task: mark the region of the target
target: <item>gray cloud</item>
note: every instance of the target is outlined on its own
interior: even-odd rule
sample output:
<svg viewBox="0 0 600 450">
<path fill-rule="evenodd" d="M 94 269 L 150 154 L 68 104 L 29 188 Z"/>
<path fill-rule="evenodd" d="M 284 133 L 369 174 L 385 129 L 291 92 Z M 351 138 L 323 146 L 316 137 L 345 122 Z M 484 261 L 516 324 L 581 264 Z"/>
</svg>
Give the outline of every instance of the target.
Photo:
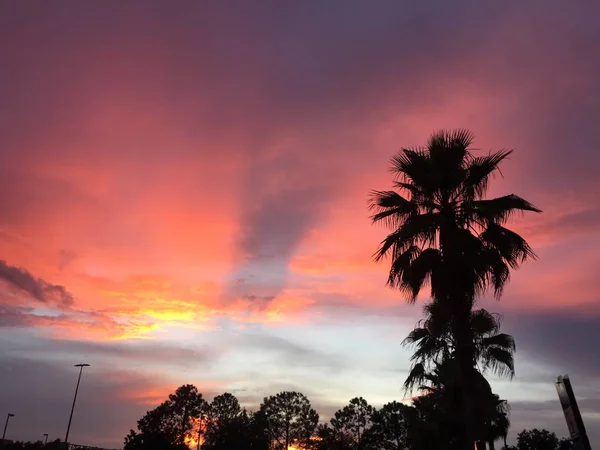
<svg viewBox="0 0 600 450">
<path fill-rule="evenodd" d="M 3 355 L 0 359 L 0 394 L 3 406 L 16 415 L 11 422 L 8 438 L 34 440 L 42 439 L 42 434 L 48 432 L 50 439 L 64 439 L 77 373 L 71 366 L 38 361 L 15 357 L 7 357 Z M 70 442 L 113 448 L 121 448 L 123 437 L 148 408 L 147 405 L 125 400 L 126 393 L 142 392 L 155 386 L 158 380 L 152 380 L 147 377 L 113 368 L 109 372 L 96 367 L 86 370 L 82 379 L 71 431 Z"/>
<path fill-rule="evenodd" d="M 516 435 L 524 429 L 537 428 L 545 428 L 555 432 L 560 437 L 568 437 L 569 435 L 565 420 L 558 397 L 555 400 L 535 402 L 531 401 L 518 401 L 510 402 L 511 410 L 511 421 L 513 425 L 510 431 L 510 437 L 509 441 L 516 441 Z M 582 414 L 590 442 L 593 448 L 600 443 L 600 397 L 590 398 L 584 398 L 578 397 L 578 405 Z"/>
<path fill-rule="evenodd" d="M 302 368 L 313 368 L 318 367 L 336 371 L 343 370 L 347 365 L 342 358 L 342 356 L 321 351 L 318 349 L 305 346 L 300 343 L 290 340 L 265 332 L 251 332 L 242 334 L 236 341 L 236 347 L 245 348 L 262 353 L 266 355 L 270 353 L 277 361 L 277 365 L 284 367 L 292 366 Z"/>
<path fill-rule="evenodd" d="M 23 268 L 8 265 L 5 261 L 0 260 L 0 279 L 7 283 L 11 286 L 20 290 L 28 294 L 32 297 L 44 303 L 53 303 L 55 302 L 64 306 L 69 306 L 73 304 L 73 297 L 64 286 L 53 284 L 43 279 L 34 277 L 30 272 Z"/>
<path fill-rule="evenodd" d="M 198 347 L 177 346 L 158 342 L 129 342 L 125 341 L 103 342 L 68 340 L 36 340 L 35 342 L 25 341 L 18 341 L 5 345 L 7 353 L 14 355 L 27 355 L 32 358 L 44 359 L 50 354 L 54 360 L 72 360 L 75 356 L 85 359 L 118 361 L 118 364 L 138 365 L 140 363 L 154 363 L 161 366 L 190 367 L 201 365 L 205 367 L 214 363 L 218 360 L 221 354 L 218 348 L 212 345 L 205 345 Z"/>
<path fill-rule="evenodd" d="M 0 328 L 17 327 L 28 326 L 30 323 L 28 319 L 31 316 L 32 308 L 18 307 L 0 304 Z"/>
<path fill-rule="evenodd" d="M 573 376 L 582 378 L 586 380 L 597 379 L 600 375 L 600 360 L 598 356 L 598 342 L 600 342 L 600 316 L 593 314 L 587 315 L 565 309 L 558 311 L 542 313 L 535 315 L 511 315 L 506 317 L 504 324 L 504 329 L 515 336 L 518 351 L 526 354 L 535 359 L 553 367 L 556 371 L 556 375 L 567 373 Z"/>
</svg>

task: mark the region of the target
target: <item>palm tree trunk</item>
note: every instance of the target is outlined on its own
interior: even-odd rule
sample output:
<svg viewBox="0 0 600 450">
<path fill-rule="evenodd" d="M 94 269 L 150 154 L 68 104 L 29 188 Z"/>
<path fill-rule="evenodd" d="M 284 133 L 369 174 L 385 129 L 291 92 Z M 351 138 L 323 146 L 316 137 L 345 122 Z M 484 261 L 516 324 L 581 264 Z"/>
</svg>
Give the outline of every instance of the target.
<svg viewBox="0 0 600 450">
<path fill-rule="evenodd" d="M 476 444 L 474 425 L 473 408 L 475 400 L 472 394 L 472 388 L 474 384 L 473 370 L 474 366 L 474 347 L 471 329 L 471 312 L 473 304 L 471 278 L 465 271 L 460 243 L 457 239 L 457 228 L 451 227 L 440 230 L 440 245 L 442 256 L 445 261 L 443 270 L 444 282 L 447 298 L 444 299 L 451 314 L 451 332 L 455 346 L 455 354 L 459 365 L 461 377 L 461 394 L 463 429 L 458 443 L 461 450 L 473 450 Z"/>
<path fill-rule="evenodd" d="M 468 304 L 457 305 L 456 314 L 453 320 L 453 333 L 456 344 L 456 355 L 460 369 L 461 375 L 461 383 L 463 414 L 463 439 L 460 448 L 467 450 L 472 450 L 476 439 L 475 433 L 474 412 L 474 401 L 472 389 L 475 383 L 473 375 L 473 344 L 470 329 L 470 302 L 464 302 Z"/>
<path fill-rule="evenodd" d="M 495 446 L 494 439 L 492 438 L 490 438 L 488 442 L 488 444 L 489 450 L 495 450 Z"/>
</svg>

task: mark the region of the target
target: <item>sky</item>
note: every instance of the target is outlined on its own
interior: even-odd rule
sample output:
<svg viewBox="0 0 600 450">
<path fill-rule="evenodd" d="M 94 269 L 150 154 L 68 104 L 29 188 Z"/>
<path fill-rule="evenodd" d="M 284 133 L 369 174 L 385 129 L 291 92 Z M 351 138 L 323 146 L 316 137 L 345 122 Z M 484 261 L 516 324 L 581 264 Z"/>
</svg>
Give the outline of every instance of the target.
<svg viewBox="0 0 600 450">
<path fill-rule="evenodd" d="M 490 379 L 494 390 L 512 404 L 510 442 L 522 428 L 545 427 L 564 437 L 568 433 L 553 383 L 558 375 L 569 373 L 594 447 L 600 445 L 600 282 L 596 272 L 600 261 L 600 156 L 596 147 L 600 139 L 600 39 L 599 2 L 546 0 L 489 2 L 455 1 L 342 0 L 325 2 L 235 1 L 0 1 L 0 417 L 11 411 L 8 439 L 64 438 L 77 375 L 76 363 L 86 362 L 69 441 L 118 449 L 139 418 L 181 384 L 192 383 L 208 398 L 229 391 L 254 410 L 264 397 L 286 389 L 305 392 L 324 420 L 357 395 L 377 406 L 402 397 L 411 352 L 400 344 L 422 315 L 422 302 L 408 306 L 401 295 L 385 286 L 387 265 L 371 258 L 387 230 L 369 223 L 368 191 L 391 188 L 388 159 L 402 147 L 421 146 L 435 129 L 465 127 L 476 133 L 475 152 L 515 149 L 491 187 L 490 195 L 519 194 L 543 210 L 543 214 L 517 217 L 511 225 L 532 244 L 540 258 L 514 273 L 501 301 L 483 298 L 478 304 L 503 316 L 503 331 L 513 334 L 518 345 L 515 380 Z"/>
</svg>

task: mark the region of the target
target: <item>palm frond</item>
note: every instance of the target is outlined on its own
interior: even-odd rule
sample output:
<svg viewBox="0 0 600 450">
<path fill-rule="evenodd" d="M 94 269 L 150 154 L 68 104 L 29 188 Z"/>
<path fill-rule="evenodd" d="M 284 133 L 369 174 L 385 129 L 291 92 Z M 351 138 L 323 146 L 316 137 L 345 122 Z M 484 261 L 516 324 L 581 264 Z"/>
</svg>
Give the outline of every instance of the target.
<svg viewBox="0 0 600 450">
<path fill-rule="evenodd" d="M 537 259 L 536 254 L 526 241 L 520 235 L 496 223 L 490 223 L 485 230 L 481 233 L 480 237 L 484 243 L 496 250 L 504 260 L 511 268 L 516 269 L 524 262 L 529 259 Z"/>
<path fill-rule="evenodd" d="M 482 348 L 496 347 L 512 352 L 516 351 L 516 346 L 515 342 L 514 337 L 508 334 L 503 333 L 499 333 L 482 339 L 481 344 Z"/>
<path fill-rule="evenodd" d="M 403 253 L 409 246 L 420 244 L 427 246 L 434 244 L 436 237 L 436 233 L 441 217 L 439 213 L 426 213 L 408 216 L 399 228 L 387 236 L 381 244 L 379 249 L 374 255 L 376 262 L 385 257 L 392 248 L 394 255 Z"/>
<path fill-rule="evenodd" d="M 513 150 L 502 150 L 486 156 L 473 158 L 465 169 L 464 188 L 463 194 L 469 198 L 475 199 L 480 198 L 484 195 L 487 190 L 489 178 L 494 173 L 499 170 L 499 164 L 511 154 Z"/>
<path fill-rule="evenodd" d="M 415 203 L 408 200 L 403 197 L 395 191 L 372 191 L 369 198 L 369 209 L 376 213 L 371 216 L 372 223 L 382 222 L 386 226 L 396 228 L 400 225 L 407 215 L 416 213 L 418 209 Z"/>
<path fill-rule="evenodd" d="M 431 159 L 438 170 L 443 169 L 439 172 L 448 174 L 462 167 L 466 158 L 469 153 L 469 148 L 474 140 L 474 136 L 469 130 L 463 129 L 455 130 L 440 130 L 432 134 L 429 139 L 427 145 L 427 149 L 431 156 Z"/>
<path fill-rule="evenodd" d="M 409 290 L 413 289 L 404 285 L 405 273 L 410 272 L 414 260 L 418 257 L 420 250 L 419 246 L 412 245 L 400 253 L 401 247 L 397 246 L 393 248 L 392 262 L 390 268 L 388 278 L 388 285 L 395 287 L 400 287 L 405 286 L 405 289 Z"/>
<path fill-rule="evenodd" d="M 430 332 L 427 328 L 421 327 L 415 327 L 409 334 L 402 342 L 402 345 L 410 346 L 418 344 L 421 340 L 426 339 L 430 336 Z"/>
<path fill-rule="evenodd" d="M 496 249 L 488 248 L 481 253 L 481 262 L 487 275 L 486 284 L 493 286 L 495 296 L 498 300 L 501 297 L 504 287 L 508 283 L 510 276 L 510 271 L 509 267 L 500 253 Z"/>
<path fill-rule="evenodd" d="M 408 376 L 404 383 L 404 388 L 405 392 L 413 392 L 414 386 L 423 383 L 426 379 L 426 371 L 425 366 L 421 363 L 417 363 L 412 366 Z"/>
<path fill-rule="evenodd" d="M 390 163 L 390 171 L 402 181 L 409 182 L 426 190 L 430 190 L 431 186 L 431 161 L 430 156 L 426 150 L 421 148 L 414 149 L 403 149 L 391 158 Z"/>
<path fill-rule="evenodd" d="M 514 364 L 514 357 L 512 352 L 499 347 L 489 347 L 481 353 L 482 364 L 484 371 L 490 370 L 492 372 L 500 376 L 506 376 L 512 379 L 515 375 Z"/>
<path fill-rule="evenodd" d="M 529 211 L 538 213 L 542 212 L 531 203 L 516 195 L 511 194 L 505 196 L 487 200 L 477 200 L 469 203 L 472 213 L 479 221 L 487 224 L 492 223 L 504 224 L 514 213 Z"/>
<path fill-rule="evenodd" d="M 474 335 L 482 336 L 497 333 L 499 329 L 499 322 L 498 317 L 484 309 L 477 309 L 479 310 L 472 311 L 470 321 L 471 328 Z"/>
<path fill-rule="evenodd" d="M 410 301 L 414 301 L 425 284 L 430 278 L 432 273 L 436 271 L 437 267 L 441 264 L 441 255 L 440 251 L 434 248 L 427 248 L 419 253 L 417 257 L 413 260 L 408 270 L 403 271 L 401 279 L 400 287 L 411 295 Z M 397 280 L 398 276 L 395 274 Z"/>
</svg>

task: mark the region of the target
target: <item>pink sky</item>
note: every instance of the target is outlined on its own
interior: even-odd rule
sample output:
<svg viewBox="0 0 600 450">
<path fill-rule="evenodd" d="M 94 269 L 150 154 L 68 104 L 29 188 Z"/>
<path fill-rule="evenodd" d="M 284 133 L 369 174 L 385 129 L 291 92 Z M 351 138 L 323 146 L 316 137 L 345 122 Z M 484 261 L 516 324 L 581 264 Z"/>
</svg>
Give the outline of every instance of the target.
<svg viewBox="0 0 600 450">
<path fill-rule="evenodd" d="M 598 30 L 594 19 L 600 11 L 592 1 L 569 5 L 559 1 L 506 2 L 473 6 L 470 2 L 414 4 L 381 0 L 300 4 L 224 2 L 210 6 L 193 2 L 131 2 L 1 3 L 0 12 L 0 190 L 0 360 L 0 402 L 30 419 L 11 425 L 15 437 L 35 439 L 45 432 L 62 437 L 72 393 L 73 362 L 90 361 L 71 438 L 79 442 L 117 446 L 142 413 L 182 383 L 195 383 L 208 397 L 229 390 L 253 408 L 262 397 L 290 387 L 307 393 L 324 417 L 358 394 L 375 404 L 399 398 L 410 355 L 399 344 L 421 315 L 420 307 L 405 305 L 400 295 L 385 287 L 386 267 L 370 259 L 386 230 L 370 225 L 366 203 L 369 190 L 390 188 L 387 160 L 399 147 L 420 145 L 438 128 L 469 127 L 476 135 L 476 150 L 516 149 L 490 194 L 518 193 L 544 210 L 544 215 L 519 217 L 513 224 L 532 244 L 541 258 L 515 274 L 501 302 L 483 301 L 487 309 L 504 313 L 506 329 L 516 336 L 519 357 L 516 381 L 493 386 L 514 405 L 514 434 L 526 426 L 548 426 L 567 434 L 552 383 L 555 376 L 569 371 L 593 426 L 600 414 L 600 393 L 592 381 L 600 374 L 600 366 L 592 362 L 600 322 L 598 266 L 600 262 L 598 173 L 600 160 L 593 144 L 599 141 Z M 42 411 L 56 410 L 57 418 L 29 411 L 36 403 Z M 31 276 L 14 283 L 15 268 Z M 561 325 L 565 336 L 558 343 L 554 327 Z"/>
</svg>

